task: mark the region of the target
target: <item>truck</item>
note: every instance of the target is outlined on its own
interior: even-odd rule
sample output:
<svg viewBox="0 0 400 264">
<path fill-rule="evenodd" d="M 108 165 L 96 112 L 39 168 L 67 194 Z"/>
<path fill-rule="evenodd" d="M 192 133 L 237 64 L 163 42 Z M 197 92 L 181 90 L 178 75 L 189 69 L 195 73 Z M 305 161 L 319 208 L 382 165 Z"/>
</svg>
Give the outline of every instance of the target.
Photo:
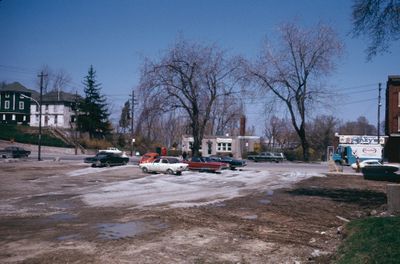
<svg viewBox="0 0 400 264">
<path fill-rule="evenodd" d="M 267 152 L 263 152 L 258 155 L 249 155 L 247 158 L 247 159 L 252 160 L 256 162 L 263 161 L 279 162 L 284 160 L 285 158 L 284 154 L 282 153 Z"/>
<path fill-rule="evenodd" d="M 374 160 L 382 161 L 383 146 L 385 141 L 385 137 L 381 137 L 378 144 L 378 136 L 370 136 L 348 135 L 340 135 L 336 134 L 335 136 L 338 137 L 339 141 L 336 149 L 332 156 L 332 160 L 336 163 L 343 165 L 350 165 L 357 162 L 357 157 L 359 161 L 375 159 Z"/>
<path fill-rule="evenodd" d="M 23 149 L 23 148 L 15 146 L 10 146 L 0 150 L 0 156 L 3 158 L 19 158 L 28 157 L 31 153 L 31 151 Z"/>
</svg>

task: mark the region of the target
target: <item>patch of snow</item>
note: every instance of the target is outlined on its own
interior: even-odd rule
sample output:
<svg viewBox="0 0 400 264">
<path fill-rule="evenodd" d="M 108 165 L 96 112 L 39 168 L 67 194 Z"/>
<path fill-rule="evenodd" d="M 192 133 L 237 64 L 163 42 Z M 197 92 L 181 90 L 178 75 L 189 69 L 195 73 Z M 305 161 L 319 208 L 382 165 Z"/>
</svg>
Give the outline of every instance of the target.
<svg viewBox="0 0 400 264">
<path fill-rule="evenodd" d="M 236 197 L 245 195 L 253 191 L 259 191 L 272 190 L 289 186 L 294 183 L 315 176 L 325 176 L 317 173 L 299 172 L 285 172 L 253 171 L 251 170 L 239 172 L 226 170 L 219 174 L 211 173 L 202 173 L 189 171 L 183 172 L 181 176 L 169 175 L 162 174 L 150 175 L 143 178 L 129 180 L 110 184 L 103 187 L 90 193 L 85 194 L 81 197 L 85 203 L 91 206 L 125 206 L 137 208 L 149 206 L 190 207 L 219 202 Z M 84 171 L 77 173 L 76 171 L 73 175 L 78 175 Z"/>
<path fill-rule="evenodd" d="M 66 176 L 74 177 L 75 176 L 80 176 L 82 175 L 95 173 L 112 170 L 116 170 L 129 167 L 138 167 L 134 165 L 125 165 L 123 166 L 115 166 L 107 168 L 108 167 L 91 167 L 75 170 L 67 173 Z"/>
</svg>

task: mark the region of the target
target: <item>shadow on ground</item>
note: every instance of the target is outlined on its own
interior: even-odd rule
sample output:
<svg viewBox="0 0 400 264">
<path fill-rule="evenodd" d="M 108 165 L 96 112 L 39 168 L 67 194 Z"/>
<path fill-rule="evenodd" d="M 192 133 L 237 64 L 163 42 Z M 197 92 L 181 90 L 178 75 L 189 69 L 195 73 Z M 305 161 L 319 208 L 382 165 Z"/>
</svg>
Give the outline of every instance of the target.
<svg viewBox="0 0 400 264">
<path fill-rule="evenodd" d="M 312 196 L 316 196 L 329 198 L 337 202 L 356 204 L 363 207 L 380 206 L 387 203 L 387 198 L 385 193 L 376 191 L 355 189 L 339 189 L 317 188 L 298 188 L 287 192 L 293 195 Z"/>
</svg>

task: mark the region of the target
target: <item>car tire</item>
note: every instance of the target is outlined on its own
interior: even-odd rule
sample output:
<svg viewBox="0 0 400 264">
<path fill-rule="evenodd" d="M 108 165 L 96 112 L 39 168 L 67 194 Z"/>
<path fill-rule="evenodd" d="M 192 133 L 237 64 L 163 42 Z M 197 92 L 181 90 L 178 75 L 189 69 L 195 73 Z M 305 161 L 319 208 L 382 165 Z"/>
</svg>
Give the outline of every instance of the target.
<svg viewBox="0 0 400 264">
<path fill-rule="evenodd" d="M 125 161 L 124 160 L 123 165 L 127 165 L 127 163 L 129 162 Z"/>
<path fill-rule="evenodd" d="M 171 175 L 174 174 L 173 170 L 169 169 L 168 168 L 166 172 L 168 172 L 166 173 Z"/>
<path fill-rule="evenodd" d="M 177 174 L 175 175 L 179 175 L 178 176 L 183 174 L 181 173 L 183 172 L 179 171 L 175 173 Z"/>
<path fill-rule="evenodd" d="M 105 165 L 108 169 L 111 165 L 109 162 L 106 162 Z"/>
<path fill-rule="evenodd" d="M 143 173 L 148 173 L 148 169 L 145 167 L 142 168 Z"/>
</svg>

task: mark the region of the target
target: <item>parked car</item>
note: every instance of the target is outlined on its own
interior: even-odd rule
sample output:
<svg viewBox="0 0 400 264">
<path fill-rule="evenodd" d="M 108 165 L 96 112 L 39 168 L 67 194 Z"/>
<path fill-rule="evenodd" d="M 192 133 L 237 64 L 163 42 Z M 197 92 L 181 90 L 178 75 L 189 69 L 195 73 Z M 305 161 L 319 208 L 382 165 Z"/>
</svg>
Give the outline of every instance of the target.
<svg viewBox="0 0 400 264">
<path fill-rule="evenodd" d="M 19 158 L 28 157 L 31 153 L 31 151 L 27 150 L 23 149 L 25 148 L 14 146 L 11 146 L 7 147 L 2 150 L 0 150 L 0 154 L 2 158 Z"/>
<path fill-rule="evenodd" d="M 359 162 L 359 167 L 362 168 L 367 167 L 365 166 L 378 165 L 383 165 L 377 160 L 373 159 L 369 159 L 367 160 L 366 160 Z M 357 168 L 357 163 L 352 163 L 354 164 L 351 164 L 352 169 L 356 170 Z"/>
<path fill-rule="evenodd" d="M 369 180 L 381 181 L 396 182 L 400 182 L 400 174 L 396 173 L 399 171 L 399 167 L 396 165 L 389 164 L 385 165 L 380 164 L 382 165 L 371 165 L 365 166 L 361 169 L 364 179 Z"/>
<path fill-rule="evenodd" d="M 106 152 L 100 152 L 95 155 L 97 156 L 85 158 L 84 161 L 86 163 L 91 163 L 93 168 L 94 167 L 108 167 L 116 165 L 125 165 L 129 162 L 129 158 L 127 157 L 122 156 L 116 153 Z"/>
<path fill-rule="evenodd" d="M 188 164 L 186 163 L 182 163 L 178 158 L 172 157 L 160 157 L 155 159 L 155 160 L 151 162 L 147 162 L 139 164 L 139 166 L 142 170 L 144 173 L 153 172 L 158 172 L 172 174 L 181 175 L 182 171 L 184 171 L 188 169 Z"/>
<path fill-rule="evenodd" d="M 285 160 L 285 157 L 283 153 L 264 152 L 263 152 L 258 155 L 249 155 L 248 158 L 250 160 L 254 160 L 255 162 L 264 161 L 279 162 Z"/>
<path fill-rule="evenodd" d="M 208 157 L 213 161 L 215 161 L 229 164 L 230 169 L 233 170 L 234 170 L 239 167 L 243 167 L 247 165 L 246 161 L 245 160 L 235 159 L 231 157 L 227 156 L 221 156 L 213 155 Z"/>
<path fill-rule="evenodd" d="M 150 152 L 149 153 L 145 153 L 141 158 L 139 161 L 139 164 L 144 163 L 151 162 L 153 161 L 160 156 L 158 153 Z"/>
<path fill-rule="evenodd" d="M 229 164 L 221 162 L 212 161 L 210 158 L 206 157 L 192 157 L 190 161 L 185 161 L 189 166 L 187 167 L 191 170 L 205 171 L 212 172 L 220 172 L 224 169 L 225 169 L 229 168 Z"/>
</svg>

